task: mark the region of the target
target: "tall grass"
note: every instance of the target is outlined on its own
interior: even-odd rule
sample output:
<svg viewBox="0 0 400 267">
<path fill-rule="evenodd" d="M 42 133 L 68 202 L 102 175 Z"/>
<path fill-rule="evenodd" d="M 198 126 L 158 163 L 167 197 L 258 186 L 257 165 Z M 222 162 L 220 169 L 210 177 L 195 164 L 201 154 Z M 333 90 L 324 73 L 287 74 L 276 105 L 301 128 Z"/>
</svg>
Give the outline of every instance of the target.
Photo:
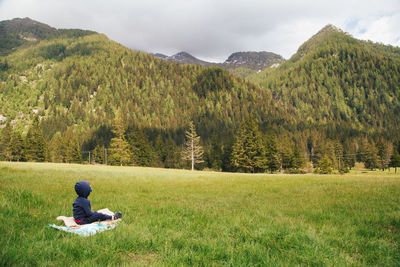
<svg viewBox="0 0 400 267">
<path fill-rule="evenodd" d="M 381 172 L 356 173 L 344 175 L 255 175 L 125 167 L 115 167 L 33 163 L 12 163 L 0 162 L 0 265 L 31 266 L 53 266 L 78 265 L 82 266 L 113 265 L 235 265 L 284 266 L 303 265 L 400 266 L 400 175 Z M 86 238 L 46 228 L 47 224 L 58 223 L 55 219 L 58 215 L 72 216 L 72 203 L 75 199 L 74 184 L 80 180 L 89 180 L 94 190 L 89 198 L 93 209 L 109 208 L 110 210 L 123 212 L 123 221 L 117 228 Z"/>
</svg>

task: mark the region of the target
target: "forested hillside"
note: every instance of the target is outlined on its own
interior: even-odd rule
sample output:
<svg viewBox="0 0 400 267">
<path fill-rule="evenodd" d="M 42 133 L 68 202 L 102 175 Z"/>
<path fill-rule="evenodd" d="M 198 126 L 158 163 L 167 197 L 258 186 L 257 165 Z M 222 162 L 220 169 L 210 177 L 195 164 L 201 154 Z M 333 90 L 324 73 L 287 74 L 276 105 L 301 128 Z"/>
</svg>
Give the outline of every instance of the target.
<svg viewBox="0 0 400 267">
<path fill-rule="evenodd" d="M 336 138 L 340 136 L 345 137 L 351 134 L 383 134 L 390 139 L 399 137 L 400 113 L 400 48 L 381 45 L 358 40 L 344 33 L 333 26 L 328 25 L 299 48 L 297 53 L 289 60 L 276 69 L 267 69 L 261 73 L 250 75 L 248 79 L 257 83 L 272 94 L 275 101 L 286 108 L 286 112 L 297 118 L 298 122 L 306 127 L 313 125 L 326 130 L 328 135 Z"/>
<path fill-rule="evenodd" d="M 253 112 L 259 121 L 266 121 L 280 113 L 269 105 L 271 97 L 267 92 L 252 84 L 236 77 L 221 69 L 213 67 L 207 68 L 194 65 L 182 65 L 164 61 L 144 53 L 133 51 L 110 40 L 103 35 L 95 34 L 82 37 L 60 37 L 42 41 L 38 44 L 22 48 L 1 60 L 4 67 L 1 72 L 1 101 L 0 114 L 13 124 L 14 128 L 26 131 L 36 114 L 42 118 L 41 125 L 45 139 L 50 143 L 62 136 L 69 140 L 72 136 L 76 137 L 84 150 L 93 150 L 97 146 L 108 147 L 112 134 L 111 128 L 117 111 L 121 111 L 124 127 L 132 129 L 138 128 L 147 133 L 154 143 L 159 135 L 162 140 L 177 148 L 184 140 L 183 132 L 190 121 L 194 121 L 205 143 L 213 136 L 218 140 L 225 139 L 229 141 L 240 123 Z"/>
<path fill-rule="evenodd" d="M 0 122 L 3 128 L 0 146 L 2 160 L 46 160 L 58 162 L 89 162 L 168 167 L 182 167 L 189 166 L 181 157 L 186 130 L 192 120 L 204 148 L 204 164 L 198 166 L 221 170 L 274 171 L 278 169 L 299 169 L 305 166 L 305 161 L 311 160 L 315 167 L 352 168 L 356 159 L 364 162 L 370 153 L 375 159 L 372 168 L 388 166 L 393 144 L 398 140 L 400 102 L 399 89 L 399 49 L 360 41 L 329 27 L 306 42 L 292 58 L 277 68 L 270 68 L 248 77 L 253 83 L 235 76 L 220 68 L 168 62 L 148 54 L 131 50 L 110 40 L 106 36 L 85 31 L 65 30 L 45 38 L 13 47 L 15 51 L 0 59 Z M 248 152 L 251 145 L 256 146 L 254 152 Z M 246 162 L 248 167 L 242 166 L 237 162 Z M 258 156 L 250 159 L 248 153 Z M 42 151 L 35 155 L 35 149 Z"/>
</svg>

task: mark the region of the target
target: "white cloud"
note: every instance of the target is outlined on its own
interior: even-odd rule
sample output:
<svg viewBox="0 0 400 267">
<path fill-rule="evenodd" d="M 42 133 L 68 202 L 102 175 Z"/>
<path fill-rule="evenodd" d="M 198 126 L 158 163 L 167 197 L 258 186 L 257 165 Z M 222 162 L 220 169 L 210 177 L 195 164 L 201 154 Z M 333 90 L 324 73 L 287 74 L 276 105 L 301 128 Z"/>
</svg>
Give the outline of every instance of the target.
<svg viewBox="0 0 400 267">
<path fill-rule="evenodd" d="M 400 46 L 400 33 L 399 29 L 400 21 L 400 12 L 398 12 L 393 14 L 374 17 L 363 18 L 357 22 L 354 31 L 354 36 L 360 39 L 368 40 L 372 40 L 386 44 L 392 44 L 390 45 Z"/>
<path fill-rule="evenodd" d="M 334 24 L 356 37 L 394 45 L 400 45 L 400 0 L 341 0 L 331 1 L 309 0 L 298 1 L 282 0 L 278 1 L 266 0 L 171 0 L 167 1 L 161 0 L 116 0 L 112 1 L 102 0 L 0 0 L 0 20 L 9 19 L 16 17 L 29 17 L 58 28 L 78 28 L 89 29 L 104 33 L 114 40 L 134 49 L 171 54 L 183 50 L 203 59 L 221 61 L 227 58 L 231 52 L 252 50 L 256 51 L 265 50 L 281 54 L 288 59 L 300 45 L 328 23 Z"/>
</svg>

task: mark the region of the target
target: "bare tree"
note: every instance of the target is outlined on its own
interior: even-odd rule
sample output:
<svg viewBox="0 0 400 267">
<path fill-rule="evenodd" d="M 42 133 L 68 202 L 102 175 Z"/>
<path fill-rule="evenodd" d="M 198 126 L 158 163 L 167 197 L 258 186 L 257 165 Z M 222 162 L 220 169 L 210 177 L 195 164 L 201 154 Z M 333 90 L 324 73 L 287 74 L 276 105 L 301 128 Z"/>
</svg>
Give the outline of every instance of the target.
<svg viewBox="0 0 400 267">
<path fill-rule="evenodd" d="M 203 163 L 203 153 L 204 153 L 203 149 L 200 145 L 200 136 L 197 136 L 197 135 L 193 122 L 189 122 L 189 130 L 185 132 L 186 140 L 183 151 L 182 152 L 182 158 L 185 160 L 190 160 L 192 164 L 192 170 L 194 170 L 194 165 L 199 163 Z"/>
</svg>

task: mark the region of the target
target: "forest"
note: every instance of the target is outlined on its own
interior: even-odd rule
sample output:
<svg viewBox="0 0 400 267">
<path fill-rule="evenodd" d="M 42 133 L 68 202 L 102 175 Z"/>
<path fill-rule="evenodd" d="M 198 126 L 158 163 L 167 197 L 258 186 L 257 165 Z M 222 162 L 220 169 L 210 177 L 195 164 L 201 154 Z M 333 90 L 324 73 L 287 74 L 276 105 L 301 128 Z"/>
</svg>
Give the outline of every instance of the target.
<svg viewBox="0 0 400 267">
<path fill-rule="evenodd" d="M 0 111 L 1 129 L 0 160 L 67 162 L 163 167 L 168 168 L 190 168 L 190 162 L 182 157 L 185 141 L 185 133 L 192 122 L 203 150 L 201 163 L 196 164 L 197 169 L 211 169 L 220 171 L 269 172 L 284 171 L 290 173 L 310 171 L 329 173 L 334 170 L 345 172 L 354 167 L 355 162 L 364 162 L 366 168 L 373 169 L 399 166 L 400 84 L 400 49 L 355 39 L 347 34 L 328 28 L 322 30 L 301 46 L 295 55 L 277 68 L 268 68 L 260 73 L 249 72 L 245 79 L 238 77 L 221 68 L 179 64 L 162 60 L 145 53 L 134 51 L 110 40 L 104 35 L 91 32 L 65 31 L 31 43 L 20 44 L 0 58 Z"/>
</svg>

